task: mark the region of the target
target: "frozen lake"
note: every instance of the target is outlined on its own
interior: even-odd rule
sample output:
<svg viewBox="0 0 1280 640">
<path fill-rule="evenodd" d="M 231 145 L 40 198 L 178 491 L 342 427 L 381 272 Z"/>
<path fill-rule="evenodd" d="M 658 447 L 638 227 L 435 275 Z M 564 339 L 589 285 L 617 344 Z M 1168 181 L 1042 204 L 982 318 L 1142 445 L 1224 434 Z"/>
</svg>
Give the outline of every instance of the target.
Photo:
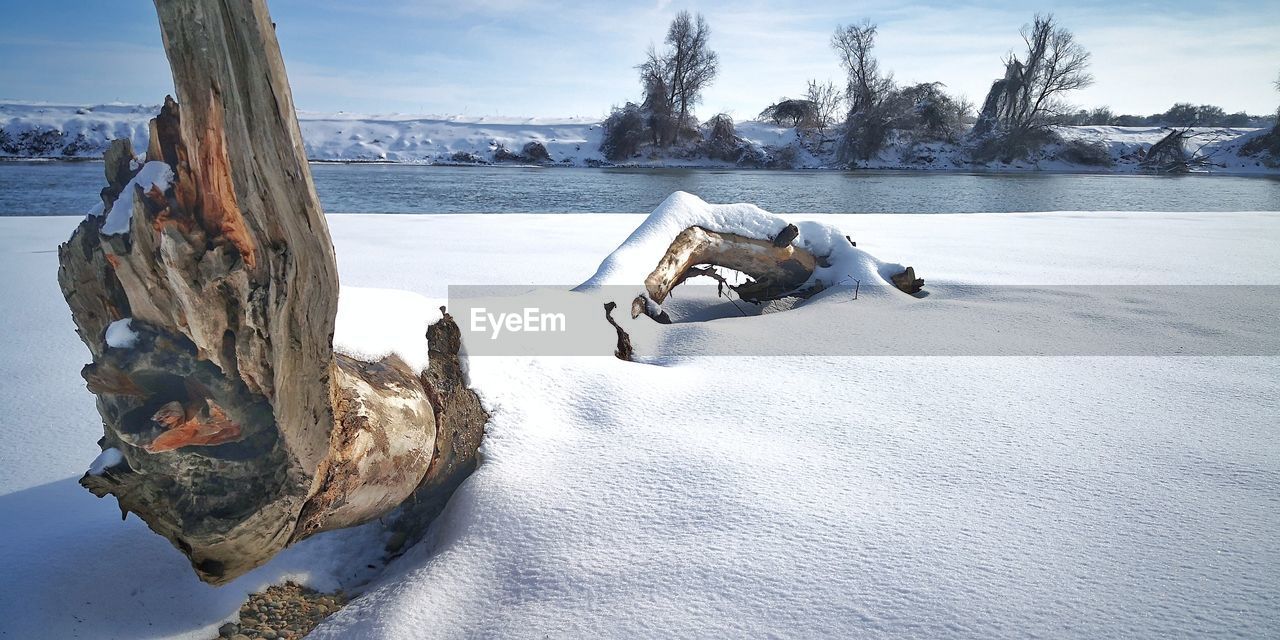
<svg viewBox="0 0 1280 640">
<path fill-rule="evenodd" d="M 1150 176 L 1037 173 L 950 173 L 722 170 L 477 167 L 371 164 L 312 164 L 315 180 L 325 211 L 348 213 L 489 213 L 493 212 L 610 213 L 650 211 L 672 191 L 685 190 L 712 202 L 753 202 L 768 210 L 783 213 L 915 213 L 1061 211 L 1280 211 L 1280 178 L 1227 176 Z M 85 213 L 105 183 L 100 162 L 5 162 L 0 164 L 0 215 L 64 215 Z"/>
</svg>

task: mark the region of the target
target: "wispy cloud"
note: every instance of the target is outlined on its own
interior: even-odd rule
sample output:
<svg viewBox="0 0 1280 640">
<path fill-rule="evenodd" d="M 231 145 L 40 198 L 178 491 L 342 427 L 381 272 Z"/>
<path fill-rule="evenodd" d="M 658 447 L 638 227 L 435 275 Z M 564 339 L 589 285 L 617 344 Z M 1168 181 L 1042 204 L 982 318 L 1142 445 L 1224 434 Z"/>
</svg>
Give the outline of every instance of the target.
<svg viewBox="0 0 1280 640">
<path fill-rule="evenodd" d="M 728 111 L 739 117 L 751 116 L 778 97 L 800 93 L 807 78 L 836 79 L 842 74 L 827 42 L 836 25 L 868 18 L 881 25 L 877 54 L 901 82 L 943 81 L 950 90 L 979 100 L 1001 69 L 1000 58 L 1020 43 L 1017 30 L 1035 11 L 1015 0 L 969 1 L 813 0 L 801 3 L 758 0 L 623 0 L 607 3 L 554 0 L 474 0 L 458 3 L 417 0 L 360 3 L 343 0 L 272 0 L 271 7 L 299 106 L 315 110 L 600 116 L 610 105 L 639 98 L 635 67 L 649 43 L 660 43 L 670 18 L 682 8 L 704 13 L 713 28 L 712 46 L 721 54 L 721 75 L 704 96 L 703 112 Z M 1183 0 L 1122 3 L 1101 0 L 1043 1 L 1040 8 L 1054 11 L 1094 55 L 1095 86 L 1073 97 L 1080 104 L 1109 104 L 1117 110 L 1144 113 L 1162 110 L 1176 100 L 1216 103 L 1230 110 L 1270 111 L 1278 98 L 1269 83 L 1280 68 L 1280 4 L 1258 0 L 1207 4 Z M 114 99 L 153 102 L 170 89 L 166 65 L 149 7 L 90 5 L 73 11 L 56 3 L 28 3 L 12 11 L 0 29 L 0 56 L 25 63 L 0 67 L 0 90 L 17 99 L 95 102 Z"/>
</svg>

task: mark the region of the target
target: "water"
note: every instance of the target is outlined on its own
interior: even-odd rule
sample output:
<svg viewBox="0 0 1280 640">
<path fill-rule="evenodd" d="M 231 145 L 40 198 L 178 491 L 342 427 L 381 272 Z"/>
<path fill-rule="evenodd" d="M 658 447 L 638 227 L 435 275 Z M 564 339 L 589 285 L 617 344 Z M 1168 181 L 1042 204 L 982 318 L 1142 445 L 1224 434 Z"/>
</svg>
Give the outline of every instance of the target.
<svg viewBox="0 0 1280 640">
<path fill-rule="evenodd" d="M 1090 210 L 1167 211 L 1233 211 L 1280 210 L 1280 177 L 1087 175 L 1083 174 L 979 174 L 867 171 L 794 171 L 599 169 L 317 164 L 311 167 L 325 211 L 347 213 L 648 212 L 673 190 L 690 191 L 712 202 L 752 202 L 774 212 L 852 213 L 865 212 L 929 213 L 948 212 Z M 101 162 L 45 163 L 5 162 L 0 163 L 0 215 L 84 214 L 105 184 Z"/>
</svg>

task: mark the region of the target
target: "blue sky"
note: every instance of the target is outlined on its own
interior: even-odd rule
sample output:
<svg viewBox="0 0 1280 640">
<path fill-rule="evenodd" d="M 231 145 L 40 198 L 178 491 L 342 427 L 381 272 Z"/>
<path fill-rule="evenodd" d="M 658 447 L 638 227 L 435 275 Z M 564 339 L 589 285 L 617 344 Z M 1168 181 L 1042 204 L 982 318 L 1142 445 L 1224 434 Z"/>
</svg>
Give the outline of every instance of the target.
<svg viewBox="0 0 1280 640">
<path fill-rule="evenodd" d="M 1229 111 L 1272 112 L 1280 98 L 1271 83 L 1280 71 L 1280 2 L 1265 0 L 1226 2 L 1197 1 L 937 2 L 810 0 L 802 2 L 665 0 L 590 2 L 514 0 L 425 1 L 421 0 L 270 0 L 297 105 L 303 110 L 483 115 L 596 116 L 639 94 L 634 68 L 651 42 L 660 42 L 670 18 L 682 8 L 704 13 L 713 29 L 712 45 L 721 56 L 721 73 L 699 110 L 704 117 L 721 110 L 746 119 L 780 96 L 802 93 L 806 78 L 839 79 L 841 72 L 827 44 L 835 25 L 868 18 L 881 25 L 878 52 L 882 66 L 903 82 L 938 81 L 978 102 L 1001 69 L 1000 58 L 1020 43 L 1017 31 L 1037 11 L 1053 11 L 1093 54 L 1096 85 L 1071 97 L 1085 107 L 1105 104 L 1120 112 L 1147 113 L 1162 111 L 1175 101 L 1218 104 Z M 70 103 L 157 103 L 171 86 L 151 2 L 141 0 L 5 0 L 0 33 L 0 99 Z"/>
</svg>

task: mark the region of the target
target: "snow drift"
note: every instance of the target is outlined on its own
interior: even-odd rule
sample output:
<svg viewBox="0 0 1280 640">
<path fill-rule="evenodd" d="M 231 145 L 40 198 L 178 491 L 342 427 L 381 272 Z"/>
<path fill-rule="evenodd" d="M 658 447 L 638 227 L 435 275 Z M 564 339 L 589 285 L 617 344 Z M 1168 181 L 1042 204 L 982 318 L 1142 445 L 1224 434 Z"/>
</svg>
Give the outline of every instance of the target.
<svg viewBox="0 0 1280 640">
<path fill-rule="evenodd" d="M 828 336 L 860 329 L 866 307 L 832 298 L 791 312 L 661 326 L 650 365 L 591 358 L 472 357 L 469 374 L 493 413 L 480 468 L 461 488 L 429 536 L 379 574 L 385 541 L 378 524 L 316 536 L 221 589 L 199 583 L 169 544 L 74 482 L 98 454 L 99 419 L 78 372 L 85 359 L 55 281 L 56 247 L 77 219 L 0 217 L 0 251 L 10 277 L 0 280 L 0 319 L 11 338 L 0 351 L 6 448 L 0 449 L 0 574 L 0 633 L 15 637 L 212 637 L 251 592 L 285 578 L 362 594 L 314 634 L 320 638 L 825 636 L 912 638 L 1267 636 L 1280 625 L 1276 508 L 1279 357 L 701 357 L 711 344 L 763 326 L 793 350 L 805 335 Z M 935 282 L 966 284 L 979 293 L 997 285 L 1280 285 L 1280 214 L 1062 212 L 1017 214 L 811 216 L 857 239 L 859 248 L 886 260 L 910 260 Z M 626 245 L 647 218 L 634 215 L 379 216 L 329 216 L 343 284 L 337 340 L 355 347 L 396 353 L 416 325 L 388 320 L 386 343 L 363 339 L 374 322 L 359 312 L 384 296 L 355 288 L 399 288 L 400 307 L 427 313 L 446 298 L 449 283 L 566 287 L 592 278 L 599 259 Z M 1182 334 L 1210 329 L 1169 310 L 1132 304 L 1088 310 L 1100 327 L 1121 328 L 1155 320 L 1184 325 Z M 894 297 L 917 314 L 969 304 L 968 299 Z M 1044 300 L 1024 297 L 1002 303 L 1032 309 Z M 620 278 L 631 258 L 612 261 Z M 654 257 L 636 249 L 636 266 Z"/>
</svg>

